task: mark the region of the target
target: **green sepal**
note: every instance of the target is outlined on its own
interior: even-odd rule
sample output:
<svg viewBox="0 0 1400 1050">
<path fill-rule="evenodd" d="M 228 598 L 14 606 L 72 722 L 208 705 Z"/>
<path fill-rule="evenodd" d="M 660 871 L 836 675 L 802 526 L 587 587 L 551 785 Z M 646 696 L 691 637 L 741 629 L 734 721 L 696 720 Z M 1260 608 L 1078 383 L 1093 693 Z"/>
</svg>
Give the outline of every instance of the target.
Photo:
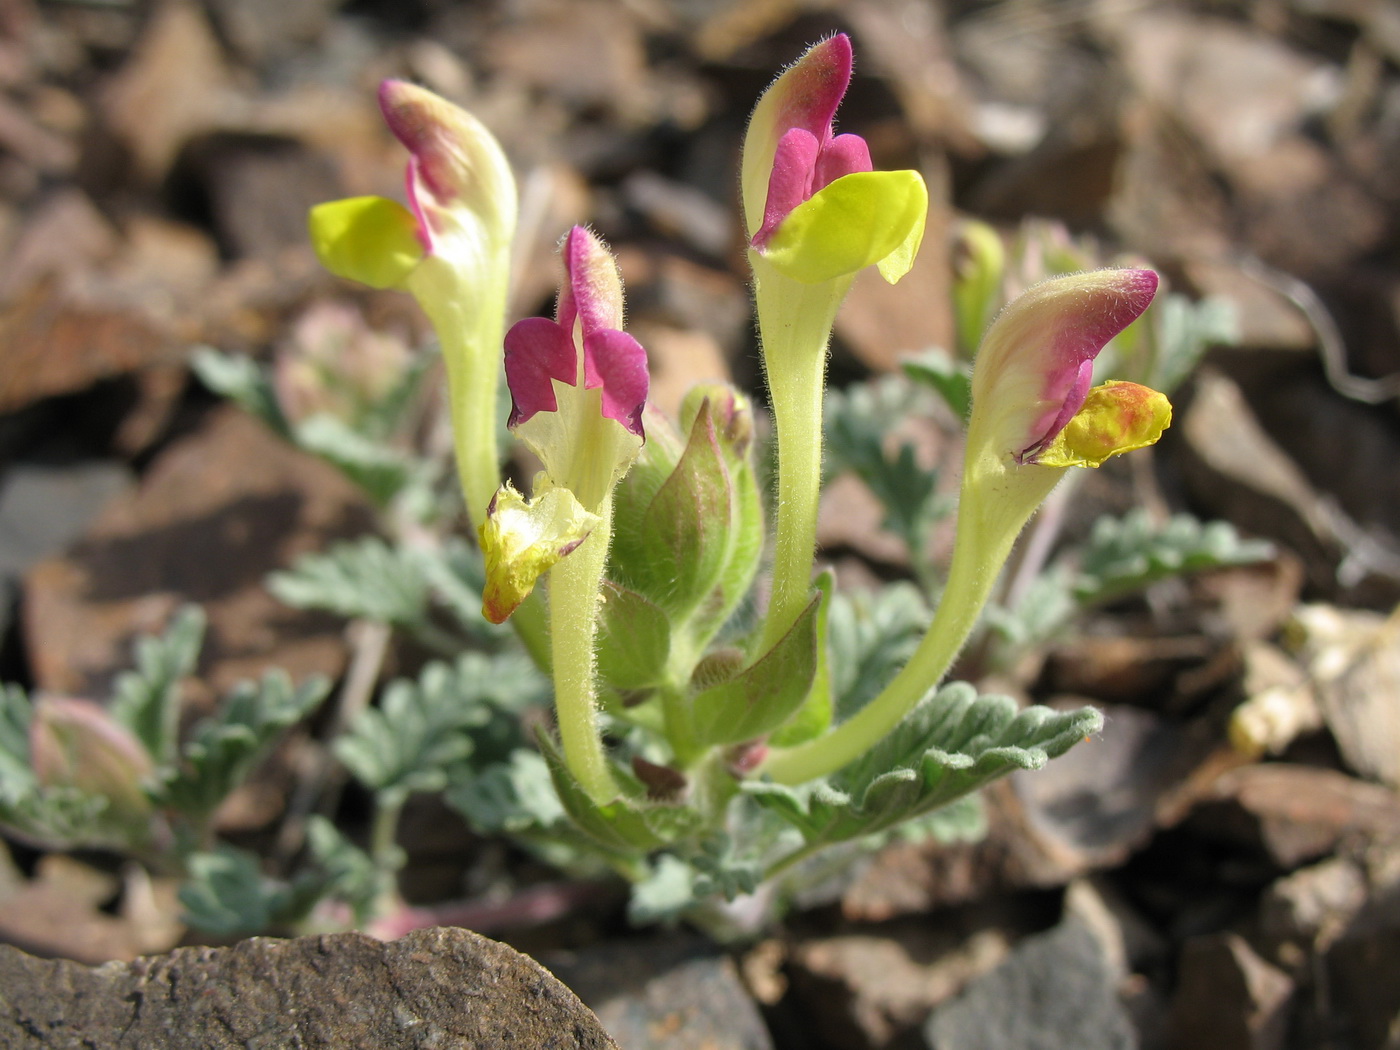
<svg viewBox="0 0 1400 1050">
<path fill-rule="evenodd" d="M 693 430 L 707 404 L 709 418 L 728 471 L 729 521 L 725 534 L 726 554 L 717 580 L 682 626 L 691 651 L 702 652 L 748 593 L 760 564 L 765 531 L 765 518 L 753 463 L 752 410 L 746 398 L 722 384 L 696 386 L 687 394 L 679 415 L 688 433 Z"/>
<path fill-rule="evenodd" d="M 397 202 L 377 196 L 363 196 L 318 204 L 309 211 L 308 224 L 311 241 L 323 266 L 333 274 L 380 289 L 398 287 L 420 263 L 425 253 L 417 234 L 417 220 L 409 210 Z"/>
<path fill-rule="evenodd" d="M 663 677 L 671 646 L 670 622 L 664 610 L 638 592 L 608 580 L 603 580 L 597 647 L 598 672 L 601 680 L 611 687 L 621 690 L 639 690 L 657 685 Z"/>
<path fill-rule="evenodd" d="M 923 237 L 928 207 L 927 190 L 920 174 L 914 170 L 855 172 L 834 180 L 787 214 L 761 252 L 764 258 L 779 272 L 801 283 L 815 284 L 854 274 L 868 265 L 877 264 L 884 279 L 894 284 L 910 269 Z"/>
<path fill-rule="evenodd" d="M 696 694 L 690 702 L 696 741 L 703 746 L 729 744 L 753 739 L 780 727 L 800 708 L 811 690 L 817 669 L 817 634 L 821 596 L 815 595 L 785 635 L 766 653 L 733 676 Z"/>
<path fill-rule="evenodd" d="M 830 727 L 833 716 L 832 680 L 827 642 L 829 614 L 835 586 L 835 572 L 829 568 L 817 575 L 815 585 L 820 594 L 816 632 L 817 664 L 812 686 L 807 697 L 794 715 L 773 733 L 770 741 L 774 746 L 789 747 L 820 736 Z"/>
<path fill-rule="evenodd" d="M 1060 712 L 1040 705 L 1018 710 L 1015 701 L 999 694 L 979 697 L 968 683 L 952 683 L 924 701 L 899 727 L 866 754 L 814 788 L 793 788 L 764 781 L 746 782 L 742 790 L 802 832 L 808 843 L 831 843 L 864 837 L 940 808 L 1011 772 L 1038 769 L 1102 728 L 1102 715 L 1092 707 Z"/>
<path fill-rule="evenodd" d="M 694 810 L 686 807 L 651 804 L 644 801 L 644 788 L 630 772 L 614 764 L 610 770 L 623 793 L 613 801 L 600 805 L 591 798 L 569 770 L 559 749 L 551 737 L 541 730 L 537 740 L 563 808 L 578 829 L 606 851 L 631 857 L 638 853 L 658 849 L 697 830 L 703 818 Z"/>
</svg>

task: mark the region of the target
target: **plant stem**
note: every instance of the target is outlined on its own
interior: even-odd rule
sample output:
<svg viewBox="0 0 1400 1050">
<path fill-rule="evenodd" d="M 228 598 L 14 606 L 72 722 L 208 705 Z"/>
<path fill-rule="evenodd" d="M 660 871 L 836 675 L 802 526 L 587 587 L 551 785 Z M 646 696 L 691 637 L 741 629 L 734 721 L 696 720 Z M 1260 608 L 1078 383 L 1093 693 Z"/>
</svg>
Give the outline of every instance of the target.
<svg viewBox="0 0 1400 1050">
<path fill-rule="evenodd" d="M 759 769 L 780 783 L 800 784 L 834 772 L 869 750 L 894 728 L 943 677 L 971 633 L 1020 530 L 1063 473 L 1062 469 L 1009 467 L 990 455 L 975 458 L 965 466 L 954 551 L 948 579 L 933 620 L 910 660 L 871 702 L 828 734 L 792 748 L 774 750 Z"/>
<path fill-rule="evenodd" d="M 394 856 L 397 846 L 397 833 L 400 817 L 407 797 L 400 791 L 381 791 L 376 797 L 376 810 L 371 829 L 370 842 L 370 856 L 377 870 L 384 876 L 397 869 Z"/>
<path fill-rule="evenodd" d="M 756 252 L 750 252 L 760 333 L 770 398 L 775 420 L 778 459 L 772 591 L 756 655 L 768 651 L 786 634 L 807 604 L 811 588 L 822 465 L 823 398 L 827 349 L 835 313 L 851 283 L 850 277 L 811 285 L 799 283 L 773 270 Z"/>
<path fill-rule="evenodd" d="M 577 781 L 594 801 L 603 805 L 615 799 L 618 790 L 609 769 L 600 734 L 595 689 L 595 648 L 600 590 L 611 533 L 612 498 L 609 493 L 597 510 L 603 520 L 578 547 L 549 570 L 549 614 L 556 710 L 566 764 Z"/>
<path fill-rule="evenodd" d="M 499 462 L 497 444 L 496 406 L 502 359 L 503 321 L 490 321 L 483 317 L 475 319 L 474 332 L 463 325 L 448 333 L 439 328 L 448 376 L 448 390 L 457 468 L 471 525 L 474 529 L 486 520 L 487 510 L 499 484 Z"/>
<path fill-rule="evenodd" d="M 492 258 L 484 258 L 475 273 L 465 273 L 430 255 L 411 275 L 408 287 L 427 313 L 440 342 L 446 374 L 456 462 L 470 522 L 474 529 L 485 521 L 488 506 L 499 485 L 499 458 L 497 446 L 497 392 L 503 368 L 503 347 L 510 246 L 497 244 Z"/>
</svg>

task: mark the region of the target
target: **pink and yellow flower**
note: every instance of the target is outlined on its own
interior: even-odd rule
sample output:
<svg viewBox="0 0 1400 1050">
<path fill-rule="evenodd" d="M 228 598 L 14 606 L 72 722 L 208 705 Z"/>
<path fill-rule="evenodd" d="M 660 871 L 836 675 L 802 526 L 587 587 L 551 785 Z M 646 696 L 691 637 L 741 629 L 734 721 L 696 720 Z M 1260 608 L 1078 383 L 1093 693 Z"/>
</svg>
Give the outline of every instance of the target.
<svg viewBox="0 0 1400 1050">
<path fill-rule="evenodd" d="M 622 283 L 613 257 L 600 239 L 585 227 L 574 227 L 561 246 L 566 272 L 554 318 L 529 318 L 516 323 L 505 336 L 505 373 L 514 404 L 507 425 L 539 458 L 544 468 L 528 502 L 507 485 L 498 493 L 480 533 L 488 568 L 487 616 L 499 623 L 528 595 L 539 575 L 570 553 L 607 517 L 603 505 L 637 456 L 644 440 L 642 417 L 649 386 L 645 349 L 623 329 Z"/>
</svg>

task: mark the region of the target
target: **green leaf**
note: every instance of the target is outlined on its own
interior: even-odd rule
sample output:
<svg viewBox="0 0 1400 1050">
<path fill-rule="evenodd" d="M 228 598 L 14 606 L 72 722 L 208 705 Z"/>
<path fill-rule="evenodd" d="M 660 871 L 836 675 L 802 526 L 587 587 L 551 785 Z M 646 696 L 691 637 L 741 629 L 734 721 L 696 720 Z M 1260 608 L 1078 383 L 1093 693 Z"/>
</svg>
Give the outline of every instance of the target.
<svg viewBox="0 0 1400 1050">
<path fill-rule="evenodd" d="M 1107 601 L 1170 576 L 1217 567 L 1251 564 L 1271 557 L 1274 549 L 1267 542 L 1242 539 L 1231 524 L 1221 521 L 1203 523 L 1188 514 L 1179 514 L 1158 526 L 1144 510 L 1134 510 L 1120 519 L 1104 517 L 1096 522 L 1080 558 L 1079 573 L 1073 584 L 1074 597 L 1082 604 Z"/>
<path fill-rule="evenodd" d="M 663 853 L 652 862 L 645 877 L 632 885 L 628 906 L 628 919 L 633 925 L 640 926 L 676 919 L 696 903 L 697 895 L 695 885 L 697 873 L 692 866 L 673 854 Z"/>
<path fill-rule="evenodd" d="M 1236 308 L 1230 300 L 1222 298 L 1207 298 L 1194 303 L 1178 293 L 1158 297 L 1149 314 L 1151 323 L 1148 334 L 1151 357 L 1142 382 L 1165 393 L 1171 394 L 1193 370 L 1209 347 L 1236 345 L 1241 340 Z"/>
<path fill-rule="evenodd" d="M 222 844 L 214 850 L 193 854 L 187 861 L 187 877 L 179 892 L 179 898 L 185 909 L 184 922 L 208 934 L 226 936 L 264 932 L 295 917 L 296 903 L 291 887 L 262 873 L 258 858 L 249 852 Z"/>
<path fill-rule="evenodd" d="M 338 418 L 323 413 L 314 415 L 296 424 L 291 431 L 292 440 L 300 447 L 330 462 L 380 506 L 385 506 L 414 481 L 420 465 L 406 454 L 358 432 Z"/>
<path fill-rule="evenodd" d="M 1102 727 L 1102 716 L 1090 707 L 1064 713 L 1036 705 L 1018 712 L 1014 701 L 1005 696 L 979 696 L 967 683 L 952 683 L 921 704 L 891 735 L 827 782 L 797 789 L 766 782 L 745 783 L 744 790 L 800 831 L 809 844 L 846 841 L 886 830 L 954 802 L 997 778 L 1020 769 L 1036 769 Z"/>
<path fill-rule="evenodd" d="M 213 392 L 233 401 L 246 411 L 266 424 L 282 437 L 290 439 L 291 427 L 282 410 L 274 387 L 266 371 L 249 356 L 241 354 L 226 354 L 208 346 L 200 346 L 193 349 L 190 355 L 190 365 L 201 382 Z"/>
<path fill-rule="evenodd" d="M 8 684 L 0 686 L 0 824 L 20 839 L 51 850 L 94 848 L 127 851 L 148 846 L 154 823 L 133 815 L 127 807 L 115 806 L 105 794 L 91 793 L 73 784 L 40 784 L 31 763 L 30 736 L 33 707 L 23 688 Z"/>
<path fill-rule="evenodd" d="M 334 544 L 324 552 L 309 553 L 299 558 L 290 570 L 270 574 L 267 587 L 280 600 L 297 608 L 325 610 L 341 616 L 367 619 L 397 626 L 412 626 L 426 617 L 428 602 L 428 578 L 421 560 L 402 548 L 394 547 L 379 537 L 368 536 L 358 540 Z"/>
<path fill-rule="evenodd" d="M 315 871 L 307 873 L 299 895 L 310 895 L 319 900 L 327 898 L 344 901 L 350 908 L 358 926 L 371 919 L 380 894 L 384 887 L 384 873 L 369 854 L 354 844 L 329 820 L 318 814 L 313 814 L 307 821 L 307 846 Z M 314 893 L 307 893 L 314 885 Z"/>
<path fill-rule="evenodd" d="M 465 766 L 456 769 L 445 797 L 450 805 L 465 816 L 475 830 L 484 834 L 503 833 L 517 835 L 553 829 L 565 820 L 565 811 L 554 788 L 548 764 L 539 752 L 525 748 L 516 748 L 506 761 L 489 765 L 479 771 Z"/>
<path fill-rule="evenodd" d="M 787 633 L 765 654 L 730 678 L 700 692 L 690 699 L 691 720 L 697 742 L 705 746 L 739 742 L 755 738 L 780 726 L 800 708 L 812 688 L 817 666 L 816 637 L 820 596 L 815 596 Z"/>
<path fill-rule="evenodd" d="M 814 284 L 850 275 L 872 264 L 878 264 L 885 279 L 893 284 L 911 267 L 922 238 L 928 210 L 927 191 L 921 175 L 913 170 L 859 172 L 848 174 L 828 184 L 786 215 L 761 254 L 779 272 L 801 283 Z"/>
<path fill-rule="evenodd" d="M 835 591 L 835 572 L 829 568 L 818 575 L 815 585 L 821 596 L 816 629 L 817 665 L 812 684 L 807 696 L 797 711 L 771 735 L 769 743 L 777 747 L 790 747 L 821 735 L 829 728 L 833 717 L 832 685 L 828 641 L 829 612 Z"/>
<path fill-rule="evenodd" d="M 361 783 L 373 791 L 407 796 L 411 792 L 440 790 L 449 784 L 454 768 L 468 759 L 483 739 L 487 740 L 503 709 L 519 703 L 522 696 L 539 697 L 542 680 L 525 659 L 516 655 L 489 657 L 479 653 L 467 653 L 453 665 L 437 662 L 427 665 L 416 681 L 398 679 L 387 686 L 378 706 L 363 710 L 333 746 L 335 754 Z"/>
<path fill-rule="evenodd" d="M 16 684 L 0 684 L 0 800 L 6 799 L 34 781 L 30 760 L 29 737 L 32 705 L 24 689 Z"/>
<path fill-rule="evenodd" d="M 141 742 L 159 765 L 168 765 L 174 760 L 178 741 L 180 694 L 180 680 L 195 670 L 206 624 L 203 612 L 195 606 L 186 606 L 176 613 L 163 637 L 140 637 L 134 647 L 135 669 L 117 677 L 111 715 Z"/>
<path fill-rule="evenodd" d="M 547 764 L 560 802 L 575 826 L 606 852 L 626 857 L 632 857 L 660 848 L 694 833 L 703 822 L 703 815 L 689 807 L 644 802 L 642 787 L 629 771 L 613 766 L 613 774 L 625 793 L 613 802 L 601 805 L 595 802 L 573 777 L 555 743 L 541 732 L 539 746 Z"/>
<path fill-rule="evenodd" d="M 887 377 L 883 380 L 828 393 L 825 411 L 826 465 L 830 474 L 847 469 L 857 474 L 887 510 L 883 526 L 903 538 L 917 566 L 922 559 L 930 526 L 954 507 L 953 499 L 938 493 L 938 472 L 919 465 L 914 446 L 906 441 L 889 448 L 890 424 L 917 411 L 914 389 L 896 377 Z"/>
<path fill-rule="evenodd" d="M 867 703 L 909 659 L 926 630 L 930 615 L 922 594 L 910 583 L 894 583 L 874 593 L 834 593 L 828 617 L 828 645 L 836 719 L 847 719 Z"/>
<path fill-rule="evenodd" d="M 329 682 L 320 676 L 309 679 L 295 690 L 288 675 L 279 669 L 268 672 L 259 683 L 242 682 L 225 697 L 216 713 L 198 723 L 181 750 L 179 768 L 170 774 L 162 791 L 162 801 L 197 821 L 206 820 L 234 788 L 242 783 L 284 730 L 308 715 L 329 692 Z"/>
<path fill-rule="evenodd" d="M 904 360 L 900 365 L 905 375 L 938 393 L 960 420 L 967 420 L 971 407 L 971 386 L 972 368 L 970 362 L 958 362 L 944 349 L 934 348 L 919 356 Z"/>
</svg>

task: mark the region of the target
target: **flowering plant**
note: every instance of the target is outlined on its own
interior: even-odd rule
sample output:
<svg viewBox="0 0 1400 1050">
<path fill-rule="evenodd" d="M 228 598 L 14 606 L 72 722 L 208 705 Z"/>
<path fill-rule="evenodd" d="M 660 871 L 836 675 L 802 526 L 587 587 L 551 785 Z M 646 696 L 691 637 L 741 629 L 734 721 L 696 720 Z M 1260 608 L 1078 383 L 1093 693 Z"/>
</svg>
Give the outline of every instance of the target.
<svg viewBox="0 0 1400 1050">
<path fill-rule="evenodd" d="M 1098 728 L 1097 713 L 1027 709 L 939 684 L 976 622 L 1016 536 L 1065 471 L 1153 443 L 1171 419 L 1165 396 L 1133 383 L 1091 385 L 1095 356 L 1149 306 L 1158 282 L 1150 269 L 1101 270 L 1043 282 L 1005 310 L 987 332 L 974 371 L 956 550 L 938 611 L 910 660 L 865 707 L 837 722 L 827 635 L 834 597 L 829 577 L 813 582 L 826 358 L 833 319 L 857 272 L 872 264 L 892 283 L 907 274 L 922 240 L 929 200 L 917 171 L 876 171 L 864 139 L 833 127 L 853 70 L 850 40 L 838 34 L 811 47 L 758 101 L 745 138 L 741 185 L 763 358 L 776 429 L 776 517 L 767 531 L 753 460 L 754 408 L 740 392 L 723 386 L 695 391 L 676 422 L 647 408 L 646 352 L 624 329 L 621 280 L 605 244 L 587 228 L 574 228 L 562 242 L 565 276 L 554 317 L 520 320 L 503 336 L 500 359 L 513 402 L 508 427 L 543 465 L 526 496 L 504 480 L 477 521 L 484 566 L 484 613 L 493 622 L 541 614 L 548 643 L 532 649 L 552 681 L 557 735 L 546 730 L 537 742 L 564 816 L 534 830 L 543 837 L 567 831 L 635 880 L 686 865 L 691 882 L 735 895 L 795 866 L 820 846 L 867 836 L 953 801 L 996 774 L 1038 765 Z M 466 168 L 437 168 L 458 136 L 462 152 L 490 154 L 477 125 L 398 85 L 384 91 L 390 124 L 414 153 L 409 191 L 498 219 L 512 211 L 505 177 L 468 185 Z M 369 205 L 341 202 L 312 213 L 319 250 L 335 271 L 367 281 L 411 258 L 376 226 L 362 232 L 339 217 Z M 758 577 L 765 544 L 773 554 L 766 609 L 756 623 L 734 615 Z M 452 322 L 415 277 L 430 255 L 394 279 L 420 296 L 449 348 Z M 499 289 L 505 274 L 482 277 L 488 254 L 478 250 L 455 279 Z M 481 459 L 454 412 L 464 479 Z M 479 793 L 480 784 L 457 793 L 470 819 Z M 426 251 L 436 244 L 419 208 L 416 227 Z"/>
<path fill-rule="evenodd" d="M 412 792 L 439 791 L 481 831 L 510 833 L 551 861 L 572 868 L 607 866 L 636 883 L 636 914 L 733 918 L 718 901 L 777 902 L 828 846 L 865 844 L 919 816 L 962 834 L 978 823 L 966 800 L 994 777 L 1040 766 L 1100 729 L 1098 712 L 1027 707 L 944 679 L 977 625 L 1020 531 L 1067 473 L 1154 443 L 1171 421 L 1167 397 L 1139 382 L 1095 381 L 1096 361 L 1150 307 L 1159 277 L 1144 266 L 1091 269 L 1036 282 L 998 312 L 989 308 L 1004 270 L 999 238 L 980 227 L 970 239 L 974 273 L 959 281 L 955 305 L 964 341 L 981 335 L 970 376 L 937 379 L 967 421 L 954 550 L 931 621 L 914 598 L 885 638 L 860 640 L 850 599 L 814 569 L 823 451 L 827 351 L 834 318 L 857 273 L 872 265 L 891 283 L 907 275 L 923 240 L 929 197 L 918 171 L 876 171 L 866 142 L 834 125 L 853 71 L 851 41 L 839 34 L 810 47 L 758 100 L 743 144 L 741 203 L 774 435 L 776 474 L 770 499 L 759 484 L 757 410 L 748 395 L 724 383 L 691 390 L 674 420 L 649 405 L 646 349 L 627 331 L 620 269 L 602 238 L 582 225 L 562 236 L 562 279 L 553 315 L 505 323 L 517 200 L 506 154 L 480 121 L 422 88 L 388 80 L 378 96 L 388 126 L 408 151 L 406 205 L 378 196 L 331 202 L 311 210 L 310 236 L 325 267 L 345 278 L 414 295 L 439 335 L 458 478 L 470 527 L 463 530 L 432 458 L 403 452 L 403 435 L 433 429 L 406 418 L 429 368 L 393 340 L 372 339 L 341 315 L 315 323 L 314 351 L 291 349 L 269 378 L 251 364 L 205 352 L 199 371 L 298 443 L 337 464 L 384 508 L 383 535 L 312 556 L 271 582 L 284 601 L 354 616 L 362 629 L 361 661 L 343 687 L 331 753 L 377 800 L 368 852 L 312 822 L 306 832 L 320 881 L 268 881 L 248 859 L 200 838 L 186 858 L 190 906 L 215 926 L 231 914 L 302 915 L 319 899 L 318 922 L 378 920 L 381 933 L 418 921 L 394 894 L 396 818 Z M 170 733 L 142 735 L 140 717 L 110 727 L 80 703 L 45 703 L 33 717 L 34 790 L 105 797 L 102 836 L 144 848 L 169 829 L 153 807 L 171 798 Z M 372 694 L 393 627 L 448 659 Z M 907 456 L 885 464 L 877 432 L 871 460 L 898 477 L 885 492 L 933 493 Z M 503 470 L 497 443 L 501 422 L 537 469 Z M 354 367 L 336 378 L 322 342 L 328 330 L 354 349 Z M 0 820 L 39 829 L 30 807 L 0 793 Z M 310 689 L 257 724 L 279 728 L 320 694 Z M 184 795 L 203 798 L 198 762 L 186 758 Z M 512 402 L 503 421 L 496 400 L 502 376 Z M 913 547 L 924 511 L 905 515 Z"/>
</svg>

